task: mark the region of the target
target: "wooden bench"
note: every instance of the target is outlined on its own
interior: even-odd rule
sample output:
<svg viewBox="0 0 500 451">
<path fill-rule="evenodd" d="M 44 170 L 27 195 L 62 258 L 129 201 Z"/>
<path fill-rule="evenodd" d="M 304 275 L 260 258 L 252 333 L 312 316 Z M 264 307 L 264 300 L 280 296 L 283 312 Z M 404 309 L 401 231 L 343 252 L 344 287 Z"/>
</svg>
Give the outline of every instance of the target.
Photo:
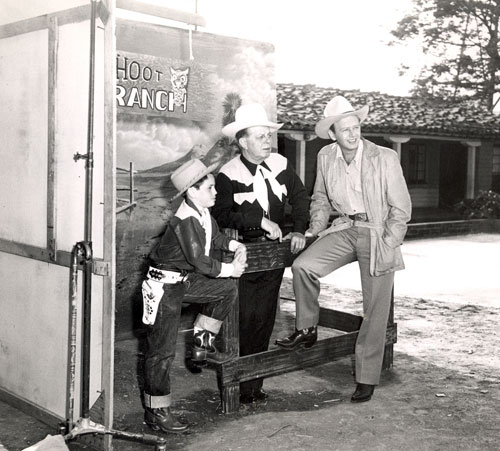
<svg viewBox="0 0 500 451">
<path fill-rule="evenodd" d="M 239 410 L 239 383 L 253 379 L 273 376 L 301 369 L 306 367 L 329 362 L 354 354 L 356 339 L 363 317 L 331 309 L 321 308 L 320 313 L 319 326 L 345 332 L 339 335 L 318 340 L 314 346 L 308 349 L 302 347 L 296 350 L 272 349 L 261 353 L 239 357 L 239 307 L 237 302 L 224 323 L 222 333 L 222 348 L 228 359 L 221 363 L 213 363 L 209 364 L 217 371 L 218 382 L 221 393 L 222 408 L 225 413 L 231 413 Z M 291 266 L 295 255 L 290 252 L 290 241 L 280 242 L 263 241 L 265 242 L 246 243 L 248 267 L 246 273 L 282 268 Z M 387 330 L 383 369 L 391 368 L 393 362 L 393 346 L 397 339 L 397 326 L 394 322 L 393 309 L 393 292 L 391 298 L 391 306 Z M 307 246 L 315 240 L 309 238 Z"/>
</svg>

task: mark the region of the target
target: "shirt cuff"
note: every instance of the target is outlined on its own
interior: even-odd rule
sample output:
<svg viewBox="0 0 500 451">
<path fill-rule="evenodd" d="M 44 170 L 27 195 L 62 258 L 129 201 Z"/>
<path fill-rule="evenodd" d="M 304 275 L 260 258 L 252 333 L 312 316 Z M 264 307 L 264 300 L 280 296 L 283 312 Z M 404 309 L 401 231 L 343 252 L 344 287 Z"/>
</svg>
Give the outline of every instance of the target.
<svg viewBox="0 0 500 451">
<path fill-rule="evenodd" d="M 231 263 L 222 263 L 221 270 L 221 271 L 217 277 L 218 278 L 226 278 L 230 277 L 233 273 L 234 269 L 234 265 Z"/>
</svg>

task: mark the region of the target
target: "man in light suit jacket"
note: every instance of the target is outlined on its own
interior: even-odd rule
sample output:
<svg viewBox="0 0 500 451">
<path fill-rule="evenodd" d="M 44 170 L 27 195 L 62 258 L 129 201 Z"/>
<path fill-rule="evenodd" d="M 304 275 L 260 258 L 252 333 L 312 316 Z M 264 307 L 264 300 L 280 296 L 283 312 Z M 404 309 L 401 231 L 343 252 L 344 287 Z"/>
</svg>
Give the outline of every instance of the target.
<svg viewBox="0 0 500 451">
<path fill-rule="evenodd" d="M 369 401 L 380 378 L 385 344 L 385 338 L 395 271 L 404 268 L 400 246 L 403 242 L 411 212 L 411 201 L 397 154 L 391 149 L 375 145 L 361 137 L 361 124 L 368 114 L 368 106 L 355 110 L 344 96 L 336 96 L 325 107 L 325 117 L 316 124 L 315 131 L 320 138 L 331 138 L 335 143 L 323 147 L 317 156 L 317 175 L 310 209 L 311 215 L 310 226 L 305 236 L 318 236 L 317 240 L 296 259 L 292 267 L 294 289 L 296 301 L 296 331 L 290 336 L 276 341 L 281 348 L 294 349 L 299 346 L 312 347 L 317 339 L 317 326 L 319 318 L 319 306 L 320 278 L 349 263 L 358 261 L 362 286 L 364 318 L 359 332 L 355 350 L 357 387 L 351 398 L 352 402 Z M 341 215 L 328 227 L 329 217 L 333 210 Z"/>
</svg>

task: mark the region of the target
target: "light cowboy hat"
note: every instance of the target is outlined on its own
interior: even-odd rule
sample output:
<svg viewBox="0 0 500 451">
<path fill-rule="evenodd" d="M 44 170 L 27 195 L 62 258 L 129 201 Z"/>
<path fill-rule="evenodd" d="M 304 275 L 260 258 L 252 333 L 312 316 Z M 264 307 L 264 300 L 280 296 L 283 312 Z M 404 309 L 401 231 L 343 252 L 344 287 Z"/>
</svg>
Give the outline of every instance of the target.
<svg viewBox="0 0 500 451">
<path fill-rule="evenodd" d="M 325 117 L 318 122 L 315 127 L 315 132 L 318 137 L 325 139 L 329 139 L 330 137 L 328 132 L 334 123 L 343 118 L 353 115 L 359 117 L 360 123 L 364 121 L 367 116 L 370 107 L 366 105 L 356 111 L 344 96 L 337 96 L 330 100 L 324 109 L 324 115 Z"/>
<path fill-rule="evenodd" d="M 180 196 L 198 181 L 217 168 L 217 162 L 208 167 L 200 160 L 195 158 L 188 161 L 175 170 L 171 175 L 171 179 L 172 183 L 178 192 L 171 200 L 173 200 Z"/>
<path fill-rule="evenodd" d="M 240 131 L 253 126 L 263 126 L 272 128 L 276 130 L 282 127 L 284 125 L 269 121 L 265 110 L 262 105 L 255 103 L 240 106 L 236 111 L 235 116 L 235 121 L 224 126 L 222 130 L 223 135 L 230 137 L 234 137 Z"/>
</svg>

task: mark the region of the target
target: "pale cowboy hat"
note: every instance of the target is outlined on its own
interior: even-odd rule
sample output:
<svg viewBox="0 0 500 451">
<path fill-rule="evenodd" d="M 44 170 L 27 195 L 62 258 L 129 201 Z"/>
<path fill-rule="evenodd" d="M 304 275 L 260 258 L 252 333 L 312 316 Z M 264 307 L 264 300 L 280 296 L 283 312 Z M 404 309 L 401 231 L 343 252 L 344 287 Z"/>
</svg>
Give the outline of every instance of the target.
<svg viewBox="0 0 500 451">
<path fill-rule="evenodd" d="M 217 162 L 208 167 L 199 159 L 195 158 L 188 161 L 175 170 L 171 175 L 171 179 L 172 183 L 178 192 L 171 200 L 172 201 L 181 195 L 198 181 L 210 173 L 214 171 L 217 166 Z"/>
<path fill-rule="evenodd" d="M 326 106 L 324 112 L 325 117 L 318 122 L 315 127 L 315 132 L 318 137 L 325 139 L 329 139 L 330 137 L 328 132 L 334 123 L 343 118 L 353 115 L 357 116 L 362 123 L 367 116 L 370 107 L 366 105 L 356 111 L 346 98 L 339 95 L 330 100 Z"/>
<path fill-rule="evenodd" d="M 253 126 L 265 126 L 276 130 L 282 127 L 284 125 L 269 121 L 265 110 L 263 106 L 257 103 L 241 105 L 236 111 L 235 116 L 235 121 L 224 126 L 222 130 L 223 135 L 230 137 L 234 137 L 240 131 Z"/>
</svg>

